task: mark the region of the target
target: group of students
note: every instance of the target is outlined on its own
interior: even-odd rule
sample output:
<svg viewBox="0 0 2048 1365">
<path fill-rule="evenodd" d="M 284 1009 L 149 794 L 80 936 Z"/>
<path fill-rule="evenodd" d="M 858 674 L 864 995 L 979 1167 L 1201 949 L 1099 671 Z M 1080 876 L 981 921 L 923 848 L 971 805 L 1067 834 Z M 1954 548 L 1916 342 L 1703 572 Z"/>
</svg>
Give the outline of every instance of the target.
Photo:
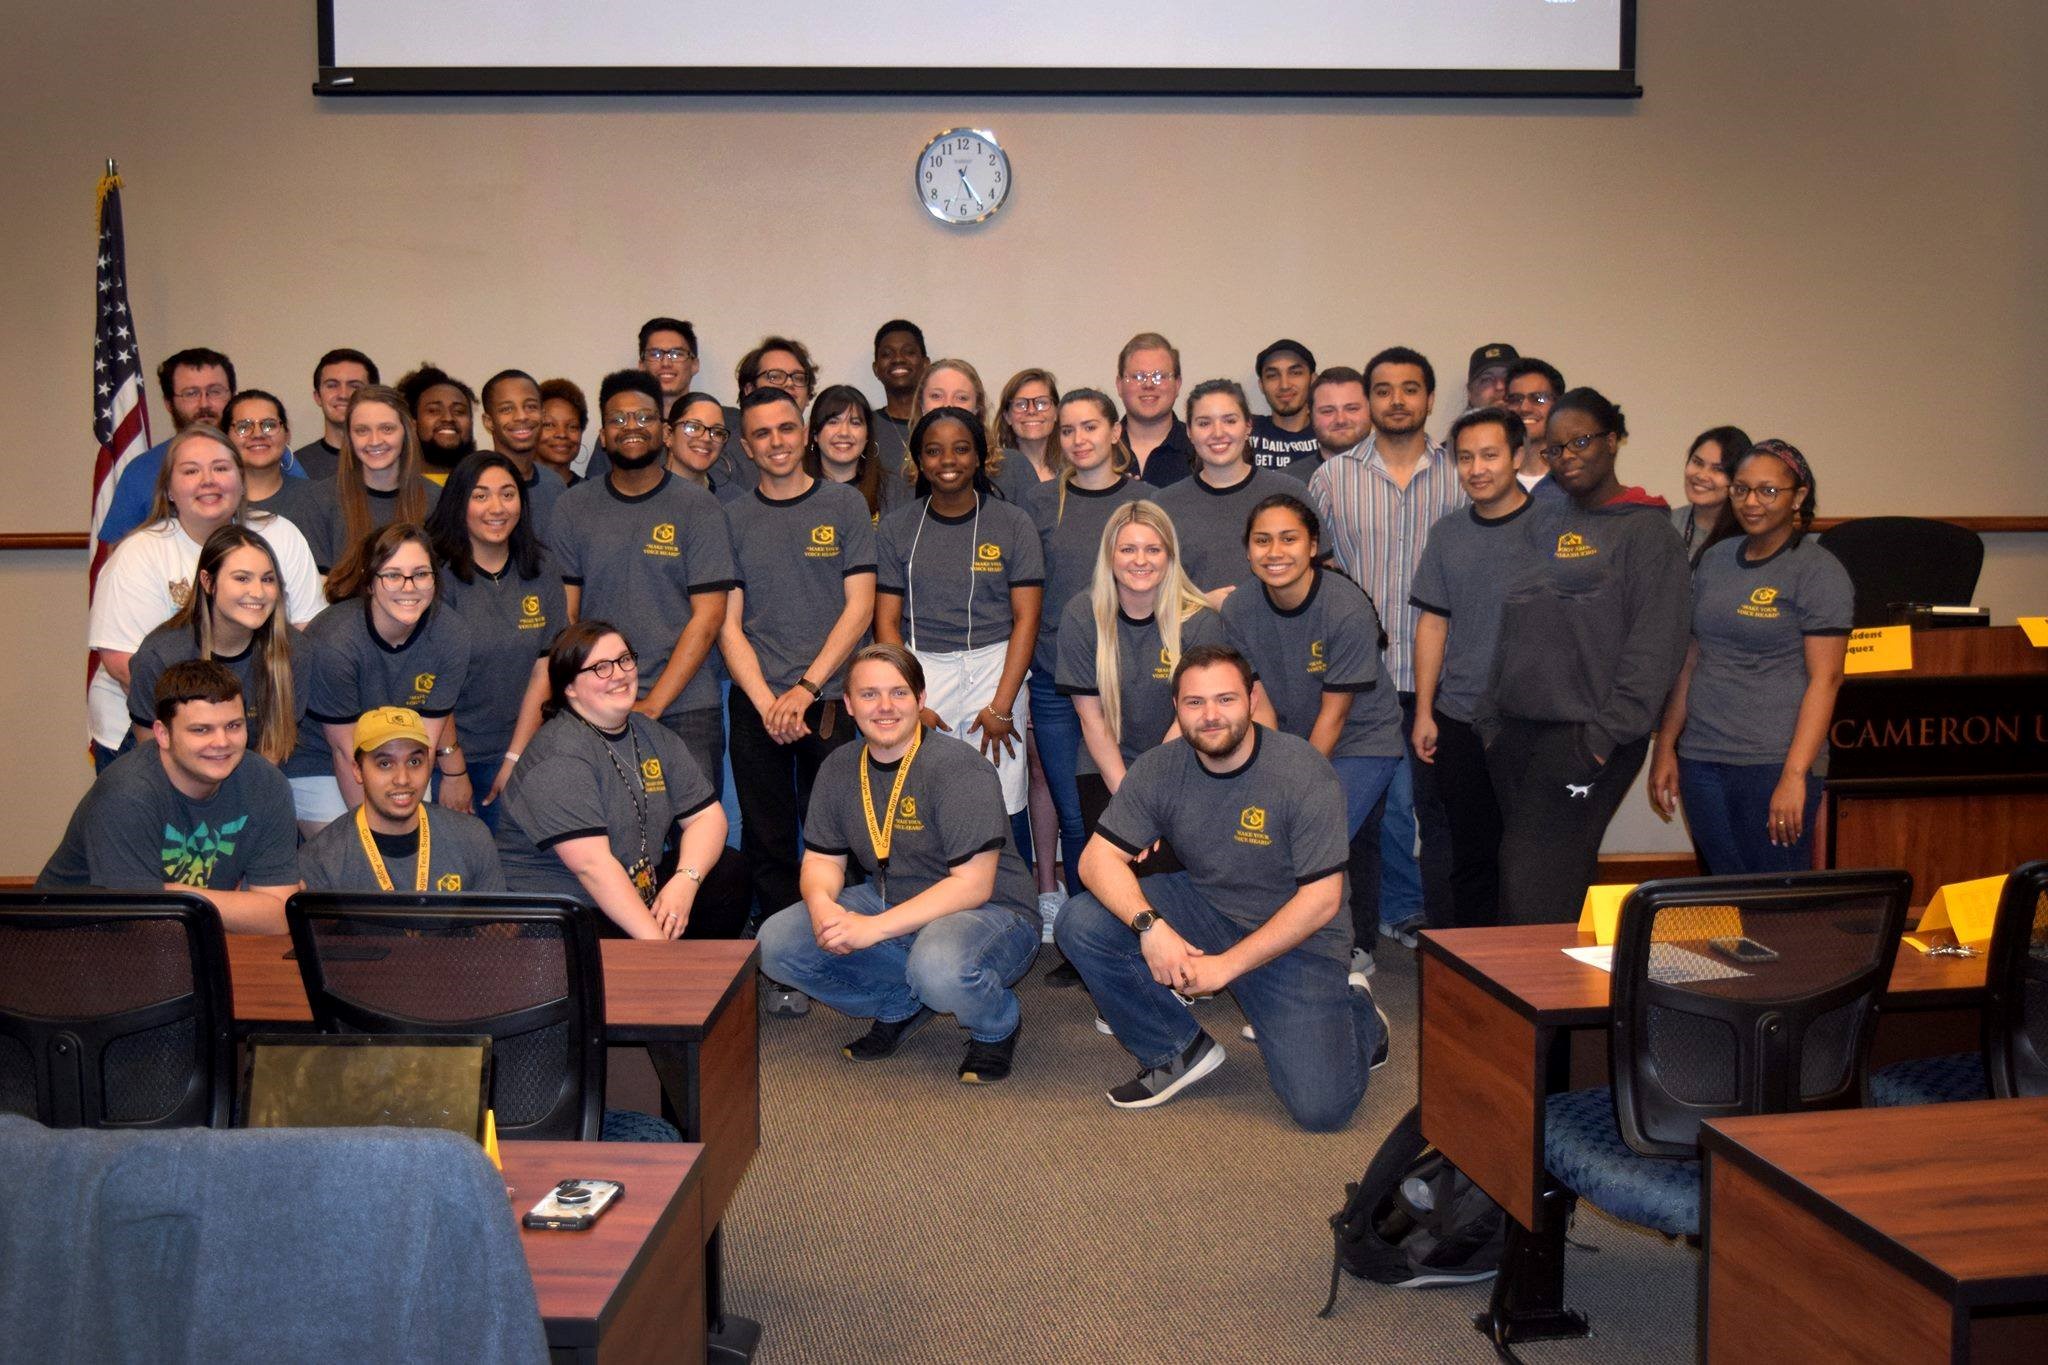
<svg viewBox="0 0 2048 1365">
<path fill-rule="evenodd" d="M 1429 415 L 1435 372 L 1405 347 L 1321 372 L 1299 342 L 1260 353 L 1264 415 L 1226 378 L 1195 384 L 1178 415 L 1179 355 L 1156 333 L 1135 336 L 1118 359 L 1118 396 L 1021 371 L 993 405 L 965 361 L 925 358 L 922 334 L 899 320 L 876 334 L 882 408 L 848 385 L 823 390 L 801 344 L 771 336 L 741 362 L 736 410 L 697 390 L 689 324 L 658 317 L 641 330 L 641 366 L 608 374 L 597 392 L 597 444 L 580 479 L 563 456 L 589 419 L 579 390 L 508 369 L 482 386 L 492 451 L 472 448 L 467 387 L 429 366 L 388 389 L 360 352 L 331 352 L 314 371 L 334 472 L 310 479 L 325 449 L 290 450 L 283 402 L 234 383 L 219 353 L 179 353 L 163 380 L 183 427 L 158 454 L 150 509 L 107 556 L 93 608 L 93 744 L 102 769 L 44 874 L 47 885 L 201 888 L 233 930 L 277 930 L 291 890 L 498 890 L 573 896 L 614 932 L 644 937 L 759 935 L 773 997 L 794 1013 L 811 997 L 873 1024 L 845 1055 L 877 1061 L 937 1013 L 968 1030 L 963 1081 L 1007 1076 L 1022 1024 L 1014 986 L 1051 924 L 1066 963 L 1142 1070 L 1109 1098 L 1132 1109 L 1166 1101 L 1223 1060 L 1183 1002 L 1230 987 L 1290 1114 L 1311 1129 L 1342 1127 L 1388 1043 L 1367 982 L 1388 799 L 1424 770 L 1446 817 L 1457 923 L 1566 920 L 1576 913 L 1607 822 L 1656 741 L 1650 794 L 1668 815 L 1680 799 L 1711 870 L 1789 864 L 1808 844 L 1849 618 L 1847 575 L 1810 539 L 1814 477 L 1797 449 L 1718 428 L 1695 447 L 1684 517 L 1615 476 L 1625 419 L 1603 395 L 1481 349 L 1447 448 L 1415 441 L 1422 468 L 1448 463 L 1457 483 L 1402 570 L 1406 599 L 1378 603 L 1330 542 L 1357 542 L 1342 474 L 1410 490 L 1380 459 Z M 1031 869 L 1031 792 L 1042 784 L 1054 809 Z M 1391 673 L 1390 625 L 1412 657 L 1413 695 Z M 736 852 L 721 799 L 730 772 L 741 821 Z"/>
</svg>

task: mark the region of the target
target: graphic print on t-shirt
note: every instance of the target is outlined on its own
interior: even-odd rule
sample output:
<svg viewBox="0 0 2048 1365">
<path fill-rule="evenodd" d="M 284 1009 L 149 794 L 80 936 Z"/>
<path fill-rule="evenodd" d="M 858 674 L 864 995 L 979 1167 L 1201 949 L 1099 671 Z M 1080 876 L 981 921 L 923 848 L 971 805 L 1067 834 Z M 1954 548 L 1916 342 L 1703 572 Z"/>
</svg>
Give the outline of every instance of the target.
<svg viewBox="0 0 2048 1365">
<path fill-rule="evenodd" d="M 516 628 L 521 631 L 544 629 L 548 624 L 540 596 L 536 594 L 529 594 L 522 597 L 520 604 L 520 615 Z"/>
<path fill-rule="evenodd" d="M 1776 588 L 1766 586 L 1753 589 L 1747 602 L 1736 609 L 1739 615 L 1755 619 L 1774 620 L 1780 616 L 1780 610 L 1775 604 L 1780 591 Z"/>
<path fill-rule="evenodd" d="M 643 550 L 643 554 L 656 557 L 675 558 L 680 554 L 675 545 L 676 529 L 674 523 L 665 522 L 656 525 L 651 531 L 649 541 Z"/>
<path fill-rule="evenodd" d="M 1309 642 L 1309 661 L 1306 671 L 1312 674 L 1321 674 L 1327 672 L 1327 664 L 1324 653 L 1324 642 L 1319 639 Z"/>
<path fill-rule="evenodd" d="M 463 889 L 461 874 L 451 872 L 443 874 L 436 879 L 435 886 L 437 891 L 444 892 L 459 892 Z"/>
<path fill-rule="evenodd" d="M 1583 536 L 1576 532 L 1567 531 L 1559 535 L 1555 554 L 1556 558 L 1569 560 L 1593 556 L 1598 553 L 1597 548 L 1586 543 Z"/>
<path fill-rule="evenodd" d="M 423 672 L 415 675 L 413 682 L 413 690 L 407 703 L 408 707 L 416 708 L 427 703 L 431 696 L 437 680 L 437 674 L 430 672 Z"/>
<path fill-rule="evenodd" d="M 1257 805 L 1245 806 L 1240 815 L 1239 827 L 1235 835 L 1237 842 L 1256 847 L 1268 847 L 1272 841 L 1266 832 L 1267 812 L 1265 808 Z"/>
<path fill-rule="evenodd" d="M 641 761 L 641 771 L 643 790 L 646 794 L 662 793 L 667 790 L 660 759 L 650 755 Z"/>
<path fill-rule="evenodd" d="M 837 526 L 830 524 L 822 524 L 814 527 L 810 530 L 805 555 L 809 558 L 831 558 L 838 557 L 840 553 L 837 537 Z"/>
<path fill-rule="evenodd" d="M 216 831 L 202 820 L 188 836 L 167 822 L 163 830 L 162 864 L 165 881 L 195 887 L 209 887 L 218 859 L 222 856 L 233 856 L 236 847 L 235 840 L 251 818 L 246 813 L 237 819 L 222 823 Z"/>
<path fill-rule="evenodd" d="M 998 543 L 984 542 L 977 547 L 977 553 L 973 568 L 975 572 L 999 574 L 1006 571 L 1002 561 L 1002 548 Z"/>
</svg>

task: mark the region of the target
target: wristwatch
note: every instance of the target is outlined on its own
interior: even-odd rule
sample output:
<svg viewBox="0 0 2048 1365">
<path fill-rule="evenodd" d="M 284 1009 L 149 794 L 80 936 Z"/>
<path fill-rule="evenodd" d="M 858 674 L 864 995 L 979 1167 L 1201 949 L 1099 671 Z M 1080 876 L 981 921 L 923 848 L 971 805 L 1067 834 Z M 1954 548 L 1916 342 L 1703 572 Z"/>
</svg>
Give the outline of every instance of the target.
<svg viewBox="0 0 2048 1365">
<path fill-rule="evenodd" d="M 701 886 L 704 880 L 702 875 L 693 867 L 685 865 L 678 868 L 679 873 L 691 881 Z"/>
<path fill-rule="evenodd" d="M 1128 924 L 1134 933 L 1141 936 L 1163 918 L 1153 910 L 1148 909 L 1139 913 Z"/>
</svg>

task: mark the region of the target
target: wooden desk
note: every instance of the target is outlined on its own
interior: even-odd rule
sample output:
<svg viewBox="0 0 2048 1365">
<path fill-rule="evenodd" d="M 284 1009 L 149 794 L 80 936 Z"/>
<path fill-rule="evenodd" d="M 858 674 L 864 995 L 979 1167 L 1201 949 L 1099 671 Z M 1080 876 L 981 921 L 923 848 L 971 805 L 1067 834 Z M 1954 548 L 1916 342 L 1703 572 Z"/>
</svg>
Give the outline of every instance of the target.
<svg viewBox="0 0 2048 1365">
<path fill-rule="evenodd" d="M 1708 1360 L 2040 1361 L 2048 1358 L 2048 1164 L 2040 1160 L 2048 1130 L 2048 1098 L 1727 1119 L 1704 1124 L 1702 1346 Z"/>
<path fill-rule="evenodd" d="M 589 1230 L 580 1232 L 520 1230 L 521 1242 L 532 1274 L 550 1349 L 587 1362 L 704 1362 L 706 1351 L 701 1182 L 704 1148 L 697 1144 L 506 1142 L 501 1149 L 508 1195 L 516 1220 L 564 1178 L 620 1180 L 626 1190 Z"/>
<path fill-rule="evenodd" d="M 1420 1094 L 1424 1135 L 1526 1228 L 1534 1228 L 1543 1185 L 1544 1097 L 1563 1086 L 1571 1030 L 1605 1029 L 1610 1021 L 1610 974 L 1565 956 L 1562 948 L 1592 943 L 1568 924 L 1424 931 L 1421 942 Z M 1923 1010 L 1975 1006 L 1984 992 L 1985 960 L 1929 957 L 1901 946 L 1884 1007 Z"/>
</svg>

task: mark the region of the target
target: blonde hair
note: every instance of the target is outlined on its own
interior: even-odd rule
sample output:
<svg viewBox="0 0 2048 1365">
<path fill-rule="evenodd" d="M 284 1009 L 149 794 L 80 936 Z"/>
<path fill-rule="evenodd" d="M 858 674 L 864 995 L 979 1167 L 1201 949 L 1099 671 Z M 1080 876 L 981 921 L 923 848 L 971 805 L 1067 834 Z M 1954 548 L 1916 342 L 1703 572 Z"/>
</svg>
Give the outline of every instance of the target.
<svg viewBox="0 0 2048 1365">
<path fill-rule="evenodd" d="M 244 522 L 246 502 L 245 464 L 242 455 L 222 429 L 208 423 L 196 423 L 176 433 L 169 441 L 158 469 L 149 514 L 142 525 L 152 525 L 177 518 L 177 510 L 170 501 L 169 486 L 179 454 L 185 446 L 197 441 L 207 441 L 224 447 L 233 460 L 240 486 L 231 520 L 238 524 Z"/>
<path fill-rule="evenodd" d="M 1176 530 L 1169 515 L 1154 501 L 1142 499 L 1118 505 L 1110 515 L 1101 538 L 1091 591 L 1091 605 L 1095 628 L 1096 681 L 1103 718 L 1112 739 L 1121 743 L 1121 683 L 1118 644 L 1118 622 L 1121 600 L 1113 572 L 1115 540 L 1121 531 L 1134 524 L 1148 527 L 1161 537 L 1168 559 L 1154 603 L 1153 616 L 1161 637 L 1163 659 L 1169 670 L 1180 660 L 1182 623 L 1196 612 L 1208 609 L 1207 601 L 1182 569 Z"/>
<path fill-rule="evenodd" d="M 968 380 L 974 395 L 972 411 L 977 423 L 992 436 L 989 406 L 985 386 L 975 367 L 965 360 L 956 358 L 941 358 L 929 362 L 919 376 L 913 395 L 909 424 L 913 429 L 929 409 L 925 406 L 925 388 L 931 376 L 942 369 L 958 373 Z M 1002 451 L 997 442 L 991 439 L 985 469 L 991 484 L 1001 471 Z M 907 480 L 914 485 L 917 477 L 918 452 L 911 450 L 905 468 Z"/>
</svg>

